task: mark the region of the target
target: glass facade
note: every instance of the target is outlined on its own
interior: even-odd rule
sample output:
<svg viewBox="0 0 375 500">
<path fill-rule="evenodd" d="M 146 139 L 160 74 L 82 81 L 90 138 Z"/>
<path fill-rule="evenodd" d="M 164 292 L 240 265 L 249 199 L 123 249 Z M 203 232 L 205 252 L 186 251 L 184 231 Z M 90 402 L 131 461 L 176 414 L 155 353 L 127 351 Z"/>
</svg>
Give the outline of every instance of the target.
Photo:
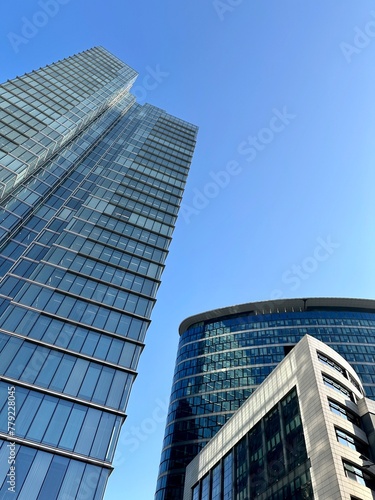
<svg viewBox="0 0 375 500">
<path fill-rule="evenodd" d="M 350 363 L 362 381 L 367 397 L 375 399 L 375 301 L 354 299 L 317 299 L 291 300 L 250 304 L 200 314 L 184 321 L 180 328 L 180 339 L 161 460 L 155 500 L 177 500 L 182 498 L 185 470 L 188 464 L 302 337 L 308 334 L 326 343 Z M 325 382 L 340 391 L 340 387 L 332 377 L 326 377 Z M 331 366 L 340 372 L 340 367 L 333 366 L 331 360 L 320 355 L 320 361 Z"/>
<path fill-rule="evenodd" d="M 310 475 L 310 462 L 307 455 L 296 390 L 294 388 L 258 422 L 207 475 L 196 484 L 193 489 L 193 499 L 202 500 L 247 500 L 251 498 L 256 498 L 260 500 L 281 500 L 288 499 L 295 500 L 314 499 Z M 217 484 L 223 484 L 223 497 L 218 492 Z"/>
<path fill-rule="evenodd" d="M 0 369 L 0 498 L 7 498 L 9 465 L 3 457 L 9 453 L 9 441 L 15 444 L 17 499 L 102 499 L 131 389 L 176 220 L 196 140 L 197 128 L 150 105 L 139 106 L 129 91 L 136 77 L 134 71 L 100 46 L 0 85 L 0 132 Z M 14 433 L 10 434 L 8 415 L 8 391 L 11 386 L 15 403 Z"/>
</svg>

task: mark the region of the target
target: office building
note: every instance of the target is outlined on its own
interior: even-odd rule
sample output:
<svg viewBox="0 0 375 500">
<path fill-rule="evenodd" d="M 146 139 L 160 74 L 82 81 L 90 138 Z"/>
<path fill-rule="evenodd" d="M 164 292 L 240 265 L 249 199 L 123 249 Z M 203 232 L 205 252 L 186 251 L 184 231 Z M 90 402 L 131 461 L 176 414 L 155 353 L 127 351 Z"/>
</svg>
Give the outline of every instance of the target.
<svg viewBox="0 0 375 500">
<path fill-rule="evenodd" d="M 17 499 L 100 499 L 103 495 L 133 382 L 177 216 L 196 140 L 196 127 L 148 104 L 140 106 L 130 92 L 137 73 L 104 49 L 94 48 L 0 85 L 0 278 L 0 498 L 13 494 L 9 489 L 9 442 L 14 443 Z M 8 416 L 15 400 L 15 422 L 8 426 Z"/>
<path fill-rule="evenodd" d="M 362 381 L 366 396 L 375 398 L 375 301 L 357 299 L 312 298 L 308 299 L 290 299 L 243 304 L 202 313 L 183 320 L 179 330 L 180 338 L 160 466 L 155 500 L 181 500 L 183 493 L 185 468 L 242 404 L 284 358 L 298 341 L 306 334 L 321 340 L 332 348 L 351 364 Z"/>
<path fill-rule="evenodd" d="M 364 397 L 363 388 L 354 370 L 340 355 L 320 341 L 306 335 L 229 420 L 187 467 L 183 500 L 243 500 L 253 498 L 260 500 L 297 500 L 308 499 L 373 500 L 375 493 L 375 466 L 373 460 L 375 402 Z"/>
</svg>

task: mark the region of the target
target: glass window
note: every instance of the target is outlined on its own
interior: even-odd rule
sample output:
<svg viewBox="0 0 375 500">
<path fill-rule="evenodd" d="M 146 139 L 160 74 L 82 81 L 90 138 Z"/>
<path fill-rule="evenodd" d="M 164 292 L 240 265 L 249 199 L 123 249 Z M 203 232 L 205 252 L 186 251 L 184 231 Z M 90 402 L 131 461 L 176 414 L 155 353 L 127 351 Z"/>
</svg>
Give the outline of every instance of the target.
<svg viewBox="0 0 375 500">
<path fill-rule="evenodd" d="M 94 436 L 94 441 L 91 450 L 90 454 L 95 457 L 104 460 L 106 456 L 114 425 L 116 416 L 107 412 L 103 412 L 100 421 L 97 431 Z"/>
<path fill-rule="evenodd" d="M 81 321 L 82 319 L 82 317 L 85 311 L 85 306 L 83 302 L 79 300 L 77 300 L 73 308 L 70 313 L 70 319 L 72 319 L 77 322 Z"/>
<path fill-rule="evenodd" d="M 21 340 L 13 337 L 8 338 L 7 340 L 5 336 L 2 336 L 3 341 L 1 346 L 0 357 L 0 366 L 2 366 L 4 371 L 5 371 L 7 367 L 11 364 L 14 357 L 19 350 L 22 342 Z"/>
<path fill-rule="evenodd" d="M 293 469 L 304 462 L 307 458 L 307 454 L 299 409 L 297 394 L 295 388 L 281 401 L 282 415 L 282 420 L 284 428 L 285 441 L 284 445 L 286 449 L 287 466 L 289 470 Z"/>
<path fill-rule="evenodd" d="M 67 469 L 69 461 L 66 457 L 55 455 L 52 460 L 38 497 L 38 499 L 43 500 L 47 500 L 59 497 L 59 491 L 64 478 L 65 473 Z"/>
<path fill-rule="evenodd" d="M 96 386 L 95 391 L 92 397 L 92 401 L 101 404 L 105 404 L 109 389 L 111 386 L 114 375 L 114 370 L 108 367 L 103 367 L 101 372 L 100 377 Z"/>
<path fill-rule="evenodd" d="M 68 346 L 68 348 L 74 351 L 80 352 L 83 344 L 84 344 L 86 338 L 87 332 L 86 334 L 87 331 L 81 328 L 77 328 L 73 333 L 72 331 L 72 338 Z M 66 327 L 69 328 L 69 326 Z"/>
<path fill-rule="evenodd" d="M 71 410 L 73 405 L 73 403 L 64 400 L 60 400 L 57 406 L 54 414 L 48 425 L 46 432 L 42 441 L 48 445 L 57 446 Z"/>
<path fill-rule="evenodd" d="M 49 318 L 38 317 L 38 314 L 32 311 L 28 311 L 20 322 L 17 328 L 17 332 L 27 335 L 30 331 L 33 338 L 41 338 L 46 328 L 33 328 L 36 321 L 41 324 L 50 322 Z"/>
<path fill-rule="evenodd" d="M 247 500 L 249 497 L 248 483 L 249 471 L 249 466 L 247 458 L 247 437 L 245 437 L 235 446 L 236 464 L 236 500 Z"/>
<path fill-rule="evenodd" d="M 26 476 L 23 484 L 19 490 L 18 493 L 19 498 L 26 498 L 30 497 L 30 491 L 37 492 L 39 491 L 45 479 L 48 469 L 53 458 L 53 454 L 42 452 L 37 452 L 34 459 L 31 464 Z M 42 499 L 45 500 L 46 496 Z"/>
<path fill-rule="evenodd" d="M 323 380 L 325 384 L 326 385 L 331 388 L 338 392 L 347 397 L 351 400 L 355 402 L 354 396 L 352 392 L 340 383 L 330 377 L 329 377 L 324 374 L 323 375 Z"/>
<path fill-rule="evenodd" d="M 265 463 L 263 445 L 263 437 L 262 422 L 258 422 L 249 433 L 249 441 L 250 463 L 249 469 L 251 481 L 250 489 L 251 497 L 259 495 L 265 489 L 267 485 L 265 467 Z"/>
<path fill-rule="evenodd" d="M 48 305 L 48 310 L 51 310 L 49 311 L 55 313 L 59 316 L 62 316 L 68 318 L 71 311 L 76 303 L 76 299 L 70 298 L 72 297 L 64 297 L 63 299 L 60 297 L 55 297 L 54 303 L 55 304 L 51 305 L 51 301 Z M 56 305 L 60 304 L 58 307 Z"/>
<path fill-rule="evenodd" d="M 56 319 L 52 319 L 47 333 L 44 337 L 43 340 L 53 343 L 58 346 L 67 347 L 70 341 L 75 329 L 72 325 L 66 324 Z"/>
<path fill-rule="evenodd" d="M 94 391 L 96 385 L 101 372 L 101 366 L 94 364 L 90 364 L 90 365 L 85 375 L 85 377 L 78 394 L 78 397 L 90 400 Z"/>
<path fill-rule="evenodd" d="M 64 478 L 59 494 L 62 499 L 78 498 L 78 489 L 81 485 L 81 479 L 84 472 L 85 467 L 86 467 L 85 463 L 74 460 L 69 461 L 69 465 Z"/>
<path fill-rule="evenodd" d="M 105 324 L 106 324 L 108 318 L 111 314 L 112 313 L 108 310 L 100 307 L 101 308 L 97 308 L 97 313 L 94 321 L 89 323 L 89 324 L 93 324 L 96 328 L 103 329 Z"/>
<path fill-rule="evenodd" d="M 102 359 L 106 359 L 106 356 L 109 349 L 111 345 L 112 340 L 108 337 L 103 335 L 100 338 L 95 350 L 94 355 L 96 357 L 98 357 Z"/>
<path fill-rule="evenodd" d="M 201 500 L 210 500 L 209 493 L 210 493 L 209 488 L 209 484 L 210 476 L 208 475 L 202 479 L 201 486 Z"/>
<path fill-rule="evenodd" d="M 18 486 L 19 490 L 23 484 L 28 472 L 30 469 L 37 451 L 29 447 L 23 446 L 17 446 L 16 467 L 17 463 L 23 465 L 16 469 L 16 479 Z M 9 453 L 9 449 L 6 445 L 7 441 L 3 441 L 3 450 L 0 445 L 1 464 L 8 465 L 6 470 L 2 471 L 1 475 L 3 478 L 9 470 L 9 466 L 7 462 L 8 457 Z M 5 480 L 2 487 L 0 490 L 0 498 L 7 498 L 9 495 L 9 491 L 6 489 L 10 486 Z"/>
<path fill-rule="evenodd" d="M 323 353 L 318 352 L 318 359 L 323 363 L 329 366 L 330 366 L 345 376 L 346 376 L 345 370 L 337 363 L 330 358 L 325 355 L 321 354 Z"/>
<path fill-rule="evenodd" d="M 111 332 L 117 332 L 119 325 L 120 320 L 123 316 L 122 314 L 115 311 L 111 311 L 109 315 L 105 324 L 104 329 Z"/>
<path fill-rule="evenodd" d="M 333 413 L 347 420 L 361 428 L 361 422 L 359 416 L 355 414 L 347 408 L 337 402 L 332 400 L 328 400 L 330 409 Z"/>
<path fill-rule="evenodd" d="M 117 354 L 121 353 L 121 355 L 119 361 L 118 361 L 121 366 L 126 367 L 131 367 L 134 354 L 136 350 L 136 346 L 135 345 L 128 342 L 124 343 L 122 343 L 122 353 L 120 350 L 119 352 L 120 345 L 120 341 L 114 340 L 113 343 L 115 349 L 117 345 Z M 112 347 L 111 345 L 111 349 L 112 351 Z"/>
<path fill-rule="evenodd" d="M 36 385 L 40 385 L 46 387 L 48 387 L 52 379 L 56 372 L 57 368 L 60 363 L 62 358 L 62 354 L 58 352 L 49 351 L 45 362 L 35 382 Z M 39 347 L 37 351 L 39 353 Z"/>
<path fill-rule="evenodd" d="M 363 471 L 354 465 L 344 461 L 343 463 L 344 469 L 346 476 L 354 480 L 360 484 L 366 486 L 366 483 L 364 477 Z"/>
<path fill-rule="evenodd" d="M 87 335 L 86 339 L 82 348 L 82 352 L 90 356 L 92 356 L 98 342 L 99 336 L 100 335 L 91 334 L 87 334 Z"/>
<path fill-rule="evenodd" d="M 39 407 L 39 409 L 35 416 L 32 424 L 29 429 L 27 433 L 27 438 L 37 441 L 41 441 L 45 432 L 45 430 L 51 418 L 57 404 L 57 399 L 49 396 L 45 396 Z"/>
<path fill-rule="evenodd" d="M 224 458 L 223 465 L 223 500 L 233 500 L 233 489 L 232 485 L 233 481 L 233 461 L 232 452 Z"/>
<path fill-rule="evenodd" d="M 128 335 L 130 338 L 142 341 L 144 339 L 140 338 L 140 333 L 143 322 L 140 320 L 133 318 L 128 332 Z M 120 323 L 126 319 L 122 317 Z"/>
<path fill-rule="evenodd" d="M 83 380 L 88 367 L 88 361 L 81 359 L 77 359 L 74 365 L 74 367 L 71 371 L 67 382 L 64 391 L 68 394 L 75 396 L 78 392 L 80 386 Z"/>
<path fill-rule="evenodd" d="M 122 399 L 126 385 L 125 383 L 128 377 L 128 374 L 116 370 L 113 380 L 112 384 L 108 392 L 107 397 L 106 404 L 111 407 L 118 408 Z"/>
<path fill-rule="evenodd" d="M 80 434 L 83 422 L 85 418 L 87 409 L 80 405 L 74 405 L 70 414 L 67 422 L 62 436 L 59 443 L 59 447 L 70 450 L 74 449 L 77 438 Z"/>
<path fill-rule="evenodd" d="M 369 454 L 369 450 L 368 445 L 364 443 L 355 437 L 351 435 L 345 431 L 335 428 L 336 436 L 338 442 L 366 456 L 370 455 Z"/>
<path fill-rule="evenodd" d="M 347 375 L 349 375 L 349 379 L 351 383 L 355 386 L 360 393 L 363 393 L 363 391 L 357 381 L 349 374 Z"/>
<path fill-rule="evenodd" d="M 193 491 L 192 500 L 200 500 L 200 484 L 198 483 L 193 489 Z"/>
<path fill-rule="evenodd" d="M 222 467 L 221 462 L 213 469 L 212 474 L 212 500 L 221 500 L 221 469 Z"/>
<path fill-rule="evenodd" d="M 36 346 L 30 343 L 23 343 L 19 348 L 18 352 L 12 361 L 9 367 L 6 371 L 6 374 L 11 377 L 16 379 L 20 377 L 24 380 L 34 381 L 44 361 L 46 351 L 42 351 L 38 357 Z"/>
<path fill-rule="evenodd" d="M 75 361 L 72 356 L 64 356 L 63 360 L 57 369 L 55 374 L 49 387 L 53 390 L 60 391 L 64 390 L 67 381 L 72 371 Z"/>
<path fill-rule="evenodd" d="M 25 437 L 29 428 L 33 421 L 33 419 L 38 410 L 43 398 L 42 394 L 34 391 L 26 391 L 20 388 L 17 388 L 17 392 L 26 392 L 27 395 L 21 407 L 17 411 L 17 434 L 21 437 Z"/>
<path fill-rule="evenodd" d="M 116 329 L 116 333 L 123 336 L 127 336 L 128 334 L 129 327 L 131 322 L 131 318 L 129 316 L 121 315 L 119 322 Z"/>
<path fill-rule="evenodd" d="M 85 423 L 83 427 L 80 431 L 76 447 L 76 452 L 89 456 L 90 452 L 95 436 L 97 432 L 101 416 L 101 411 L 91 408 L 89 408 L 85 419 Z"/>
</svg>

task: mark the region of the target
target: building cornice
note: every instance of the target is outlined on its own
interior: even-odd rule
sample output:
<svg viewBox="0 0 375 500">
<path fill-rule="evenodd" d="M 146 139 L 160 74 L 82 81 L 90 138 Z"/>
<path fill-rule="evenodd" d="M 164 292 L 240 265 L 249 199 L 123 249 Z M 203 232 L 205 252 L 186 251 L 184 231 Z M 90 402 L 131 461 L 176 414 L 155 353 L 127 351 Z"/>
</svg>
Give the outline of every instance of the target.
<svg viewBox="0 0 375 500">
<path fill-rule="evenodd" d="M 288 312 L 301 312 L 316 309 L 330 309 L 375 312 L 375 300 L 370 299 L 350 298 L 295 298 L 291 299 L 281 299 L 246 303 L 212 310 L 191 316 L 182 321 L 179 328 L 179 334 L 182 335 L 192 325 L 203 321 L 207 321 L 226 316 L 245 313 L 252 315 L 257 315 Z"/>
</svg>

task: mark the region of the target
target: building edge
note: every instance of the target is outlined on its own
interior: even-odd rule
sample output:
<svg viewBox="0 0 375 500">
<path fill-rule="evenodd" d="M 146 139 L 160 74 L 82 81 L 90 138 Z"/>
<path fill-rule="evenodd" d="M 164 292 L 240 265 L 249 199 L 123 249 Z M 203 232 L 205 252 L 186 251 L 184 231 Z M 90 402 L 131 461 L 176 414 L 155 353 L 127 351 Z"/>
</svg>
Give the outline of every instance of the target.
<svg viewBox="0 0 375 500">
<path fill-rule="evenodd" d="M 229 306 L 199 313 L 188 317 L 182 321 L 179 327 L 179 334 L 180 336 L 189 328 L 196 323 L 209 320 L 228 315 L 229 316 L 237 314 L 247 313 L 257 315 L 284 312 L 308 311 L 317 308 L 330 308 L 361 311 L 375 310 L 375 299 L 328 297 L 313 297 L 309 298 L 293 298 L 252 302 Z"/>
</svg>

